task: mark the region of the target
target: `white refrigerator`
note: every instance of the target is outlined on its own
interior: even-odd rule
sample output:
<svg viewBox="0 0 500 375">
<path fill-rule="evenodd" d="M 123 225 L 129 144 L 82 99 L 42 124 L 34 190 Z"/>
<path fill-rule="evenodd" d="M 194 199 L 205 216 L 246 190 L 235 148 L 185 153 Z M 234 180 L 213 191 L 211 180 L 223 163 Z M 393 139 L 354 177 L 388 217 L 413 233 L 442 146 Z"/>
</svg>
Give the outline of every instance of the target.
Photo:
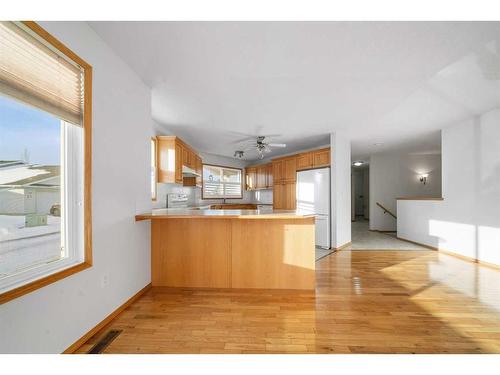
<svg viewBox="0 0 500 375">
<path fill-rule="evenodd" d="M 330 168 L 323 168 L 297 172 L 296 197 L 296 206 L 297 210 L 310 212 L 316 214 L 315 227 L 315 242 L 317 247 L 329 249 L 330 245 Z"/>
</svg>

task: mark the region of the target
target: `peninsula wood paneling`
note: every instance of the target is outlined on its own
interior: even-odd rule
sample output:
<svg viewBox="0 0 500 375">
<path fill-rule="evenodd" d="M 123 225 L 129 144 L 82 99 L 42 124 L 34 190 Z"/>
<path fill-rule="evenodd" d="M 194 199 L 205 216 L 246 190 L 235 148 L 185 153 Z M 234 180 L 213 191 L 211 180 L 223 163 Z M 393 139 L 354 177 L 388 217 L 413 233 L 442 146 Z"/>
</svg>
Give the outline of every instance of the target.
<svg viewBox="0 0 500 375">
<path fill-rule="evenodd" d="M 299 221 L 289 220 L 272 221 L 274 220 L 232 221 L 232 288 L 264 288 L 313 290 L 315 278 L 314 217 Z"/>
<path fill-rule="evenodd" d="M 314 243 L 314 217 L 303 217 L 292 219 L 243 219 L 239 218 L 227 219 L 193 218 L 169 220 L 161 219 L 152 220 L 152 285 L 175 287 L 294 289 L 314 289 L 315 252 Z"/>
<path fill-rule="evenodd" d="M 152 234 L 151 258 L 152 280 L 153 286 L 230 288 L 231 284 L 231 220 L 211 220 L 190 218 L 188 219 L 164 220 L 152 220 L 151 226 Z"/>
</svg>

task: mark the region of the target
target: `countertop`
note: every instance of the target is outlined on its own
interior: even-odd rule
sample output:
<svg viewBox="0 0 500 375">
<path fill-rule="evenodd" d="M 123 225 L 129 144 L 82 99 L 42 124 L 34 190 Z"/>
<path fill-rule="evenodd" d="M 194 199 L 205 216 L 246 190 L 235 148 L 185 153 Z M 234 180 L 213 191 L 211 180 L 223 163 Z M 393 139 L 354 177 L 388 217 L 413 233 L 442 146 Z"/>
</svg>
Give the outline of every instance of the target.
<svg viewBox="0 0 500 375">
<path fill-rule="evenodd" d="M 218 210 L 206 209 L 181 209 L 157 209 L 147 213 L 141 214 L 135 216 L 136 221 L 155 219 L 203 218 L 217 219 L 302 219 L 316 216 L 311 213 L 298 210 L 276 210 L 272 209 L 256 210 Z"/>
</svg>

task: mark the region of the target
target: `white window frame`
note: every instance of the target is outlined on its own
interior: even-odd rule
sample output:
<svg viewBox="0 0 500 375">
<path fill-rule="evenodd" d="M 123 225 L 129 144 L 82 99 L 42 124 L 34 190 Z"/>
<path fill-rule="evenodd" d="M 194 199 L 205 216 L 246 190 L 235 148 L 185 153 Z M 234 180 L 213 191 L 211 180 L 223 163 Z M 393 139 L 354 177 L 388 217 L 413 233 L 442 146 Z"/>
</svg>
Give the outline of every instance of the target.
<svg viewBox="0 0 500 375">
<path fill-rule="evenodd" d="M 241 168 L 225 166 L 209 164 L 202 164 L 202 199 L 206 200 L 215 199 L 243 199 L 243 171 Z M 240 192 L 239 196 L 225 195 L 226 194 L 216 196 L 212 195 L 205 195 L 205 181 L 204 177 L 205 173 L 204 174 L 205 167 L 213 167 L 223 169 L 234 170 L 240 172 Z M 220 183 L 224 186 L 225 182 Z"/>
<path fill-rule="evenodd" d="M 40 264 L 37 264 L 13 274 L 5 276 L 0 279 L 0 293 L 6 292 L 28 283 L 72 267 L 84 261 L 84 186 L 83 182 L 84 164 L 83 142 L 84 136 L 83 128 L 61 121 L 61 145 L 60 152 L 61 168 L 60 183 L 61 195 L 61 251 L 62 255 L 60 259 Z"/>
</svg>

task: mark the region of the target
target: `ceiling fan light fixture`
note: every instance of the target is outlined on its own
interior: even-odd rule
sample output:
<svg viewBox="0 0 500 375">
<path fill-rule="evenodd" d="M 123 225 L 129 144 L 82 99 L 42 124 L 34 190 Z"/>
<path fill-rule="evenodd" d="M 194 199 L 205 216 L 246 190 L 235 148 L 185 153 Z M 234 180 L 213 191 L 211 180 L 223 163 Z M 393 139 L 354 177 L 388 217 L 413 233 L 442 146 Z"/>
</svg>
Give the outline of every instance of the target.
<svg viewBox="0 0 500 375">
<path fill-rule="evenodd" d="M 237 158 L 241 159 L 244 155 L 244 151 L 238 150 L 236 151 L 235 151 L 233 156 L 236 158 Z"/>
<path fill-rule="evenodd" d="M 261 135 L 256 137 L 256 139 L 252 145 L 249 144 L 240 151 L 235 151 L 234 156 L 236 158 L 242 158 L 245 151 L 256 151 L 258 155 L 259 159 L 264 159 L 265 155 L 271 153 L 273 147 L 282 148 L 286 147 L 286 143 L 269 143 L 265 141 L 266 137 L 274 137 L 274 135 L 270 136 L 265 136 Z M 247 142 L 247 140 L 245 139 L 238 143 L 242 144 L 243 141 Z"/>
</svg>

